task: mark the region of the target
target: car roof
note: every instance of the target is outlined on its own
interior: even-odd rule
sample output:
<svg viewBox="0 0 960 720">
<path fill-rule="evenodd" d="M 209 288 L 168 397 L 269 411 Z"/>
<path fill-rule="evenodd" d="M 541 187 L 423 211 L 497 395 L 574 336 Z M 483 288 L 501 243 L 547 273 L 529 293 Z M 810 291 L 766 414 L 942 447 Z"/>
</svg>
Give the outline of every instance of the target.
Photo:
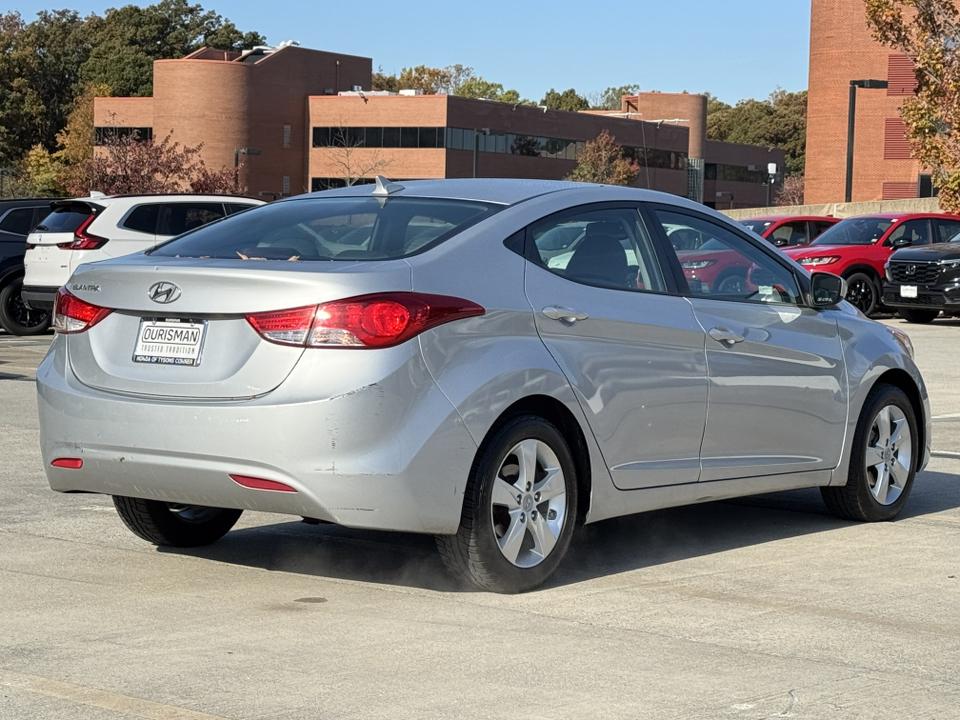
<svg viewBox="0 0 960 720">
<path fill-rule="evenodd" d="M 263 200 L 237 195 L 213 194 L 169 193 L 165 194 L 129 194 L 107 195 L 95 195 L 84 197 L 51 199 L 58 204 L 81 203 L 90 203 L 108 205 L 118 200 L 131 199 L 172 201 L 181 202 L 210 200 L 228 202 L 247 202 L 255 204 L 265 204 Z"/>
<path fill-rule="evenodd" d="M 512 205 L 547 194 L 561 192 L 584 193 L 586 202 L 603 200 L 605 195 L 621 197 L 627 194 L 639 201 L 664 202 L 676 205 L 690 203 L 680 196 L 630 187 L 564 181 L 508 178 L 454 178 L 388 182 L 389 197 L 422 197 L 479 201 L 505 205 Z M 363 184 L 300 195 L 283 199 L 277 202 L 288 202 L 319 197 L 351 197 L 372 195 L 377 185 Z M 702 205 L 692 203 L 691 207 L 705 209 Z"/>
<path fill-rule="evenodd" d="M 767 222 L 794 221 L 800 220 L 831 221 L 838 221 L 841 219 L 834 216 L 812 215 L 775 215 L 771 216 L 758 216 L 740 219 L 739 222 L 754 222 L 758 221 Z"/>
</svg>

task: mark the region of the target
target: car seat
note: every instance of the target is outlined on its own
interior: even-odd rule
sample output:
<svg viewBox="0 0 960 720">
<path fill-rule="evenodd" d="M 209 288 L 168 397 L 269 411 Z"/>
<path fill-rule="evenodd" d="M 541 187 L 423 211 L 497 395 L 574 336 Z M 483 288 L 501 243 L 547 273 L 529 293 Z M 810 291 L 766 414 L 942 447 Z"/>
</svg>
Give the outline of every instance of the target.
<svg viewBox="0 0 960 720">
<path fill-rule="evenodd" d="M 627 239 L 618 223 L 610 222 L 594 222 L 587 226 L 585 237 L 571 257 L 564 273 L 566 277 L 572 280 L 620 288 L 627 288 L 628 264 L 622 240 Z"/>
</svg>

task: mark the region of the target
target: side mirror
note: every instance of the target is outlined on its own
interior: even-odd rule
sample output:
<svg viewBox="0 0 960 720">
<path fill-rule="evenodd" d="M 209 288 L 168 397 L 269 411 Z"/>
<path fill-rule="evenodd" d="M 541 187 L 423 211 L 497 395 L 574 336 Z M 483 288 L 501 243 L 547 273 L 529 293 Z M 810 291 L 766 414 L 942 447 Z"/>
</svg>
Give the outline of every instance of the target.
<svg viewBox="0 0 960 720">
<path fill-rule="evenodd" d="M 815 308 L 824 308 L 834 306 L 844 298 L 847 290 L 846 281 L 842 278 L 831 273 L 815 272 L 811 274 L 810 285 L 810 291 L 807 298 L 808 304 Z"/>
<path fill-rule="evenodd" d="M 906 236 L 902 236 L 890 242 L 892 247 L 897 248 L 907 247 L 912 245 L 912 239 Z"/>
</svg>

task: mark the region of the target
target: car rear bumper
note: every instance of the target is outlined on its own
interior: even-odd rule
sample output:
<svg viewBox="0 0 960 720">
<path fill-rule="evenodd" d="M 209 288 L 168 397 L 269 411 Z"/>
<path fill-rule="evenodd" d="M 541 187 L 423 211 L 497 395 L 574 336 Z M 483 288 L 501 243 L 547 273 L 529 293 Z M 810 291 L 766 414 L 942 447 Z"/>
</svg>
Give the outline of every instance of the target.
<svg viewBox="0 0 960 720">
<path fill-rule="evenodd" d="M 21 298 L 28 307 L 32 309 L 38 309 L 52 312 L 54 305 L 58 287 L 49 287 L 23 286 L 21 293 Z"/>
<path fill-rule="evenodd" d="M 903 284 L 886 282 L 884 285 L 883 302 L 886 306 L 911 308 L 921 310 L 943 310 L 949 313 L 960 313 L 960 285 L 942 286 L 932 288 L 922 287 L 917 287 L 917 298 L 902 297 L 901 290 Z"/>
<path fill-rule="evenodd" d="M 441 534 L 454 533 L 459 525 L 464 488 L 477 448 L 458 413 L 429 376 L 418 350 L 392 348 L 408 355 L 389 376 L 334 397 L 307 399 L 284 390 L 309 387 L 310 373 L 323 372 L 317 365 L 297 368 L 279 390 L 249 401 L 216 402 L 152 400 L 102 392 L 82 385 L 70 372 L 64 335 L 58 336 L 37 374 L 42 457 L 51 488 L 61 492 L 92 492 L 214 507 L 246 509 L 310 517 L 351 527 Z M 258 490 L 239 485 L 230 475 L 247 476 L 282 483 L 291 491 Z M 82 468 L 70 469 L 50 466 L 56 458 L 81 458 Z"/>
</svg>

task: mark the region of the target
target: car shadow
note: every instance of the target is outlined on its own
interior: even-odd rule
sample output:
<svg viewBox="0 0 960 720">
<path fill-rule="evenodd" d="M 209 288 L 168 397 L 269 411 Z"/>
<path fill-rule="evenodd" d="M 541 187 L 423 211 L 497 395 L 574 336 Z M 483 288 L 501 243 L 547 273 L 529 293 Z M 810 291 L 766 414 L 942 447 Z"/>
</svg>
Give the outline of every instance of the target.
<svg viewBox="0 0 960 720">
<path fill-rule="evenodd" d="M 566 558 L 544 588 L 568 585 L 606 576 L 800 536 L 839 529 L 851 525 L 826 513 L 817 488 L 762 495 L 649 512 L 598 522 L 578 529 Z M 298 521 L 236 529 L 214 545 L 192 549 L 158 548 L 159 552 L 172 553 L 273 571 L 448 592 L 464 591 L 444 569 L 431 536 L 351 529 L 328 524 L 310 525 Z M 960 475 L 927 471 L 920 476 L 900 520 L 960 509 Z"/>
</svg>

